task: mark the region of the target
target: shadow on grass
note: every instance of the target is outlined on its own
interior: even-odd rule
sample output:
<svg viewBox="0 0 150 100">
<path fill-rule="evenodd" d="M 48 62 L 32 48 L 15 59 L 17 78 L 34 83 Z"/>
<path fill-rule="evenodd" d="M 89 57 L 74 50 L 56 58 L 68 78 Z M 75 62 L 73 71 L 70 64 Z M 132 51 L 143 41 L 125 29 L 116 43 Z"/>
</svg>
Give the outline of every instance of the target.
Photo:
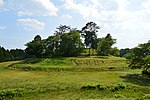
<svg viewBox="0 0 150 100">
<path fill-rule="evenodd" d="M 128 82 L 134 84 L 142 86 L 150 86 L 150 78 L 146 78 L 144 77 L 140 74 L 130 74 L 123 76 L 119 76 L 124 79 L 124 82 Z"/>
</svg>

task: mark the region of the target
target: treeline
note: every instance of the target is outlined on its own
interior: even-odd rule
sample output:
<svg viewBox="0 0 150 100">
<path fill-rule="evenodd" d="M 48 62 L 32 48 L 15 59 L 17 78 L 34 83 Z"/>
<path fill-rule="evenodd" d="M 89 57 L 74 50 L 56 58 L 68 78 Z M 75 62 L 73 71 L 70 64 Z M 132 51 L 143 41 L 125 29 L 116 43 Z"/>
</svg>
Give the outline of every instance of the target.
<svg viewBox="0 0 150 100">
<path fill-rule="evenodd" d="M 105 56 L 110 55 L 119 56 L 119 51 L 116 47 L 114 48 L 111 47 L 116 43 L 116 39 L 113 39 L 111 35 L 109 34 L 105 35 L 107 36 L 103 38 L 98 38 L 97 35 L 97 33 L 100 28 L 95 22 L 89 22 L 80 30 L 79 30 L 76 28 L 72 28 L 69 26 L 65 25 L 61 25 L 58 27 L 57 27 L 55 32 L 53 36 L 50 36 L 46 39 L 42 39 L 40 35 L 35 36 L 35 38 L 31 41 L 26 44 L 27 48 L 25 50 L 26 53 L 33 56 L 40 58 L 41 57 L 48 57 L 63 56 L 68 57 L 73 56 L 77 56 L 82 55 L 82 54 L 85 50 L 86 47 L 86 51 L 88 47 L 88 55 L 98 55 Z"/>
<path fill-rule="evenodd" d="M 3 47 L 0 46 L 0 62 L 7 61 L 15 60 L 19 60 L 27 58 L 29 55 L 23 50 L 19 49 L 15 49 L 7 50 Z"/>
</svg>

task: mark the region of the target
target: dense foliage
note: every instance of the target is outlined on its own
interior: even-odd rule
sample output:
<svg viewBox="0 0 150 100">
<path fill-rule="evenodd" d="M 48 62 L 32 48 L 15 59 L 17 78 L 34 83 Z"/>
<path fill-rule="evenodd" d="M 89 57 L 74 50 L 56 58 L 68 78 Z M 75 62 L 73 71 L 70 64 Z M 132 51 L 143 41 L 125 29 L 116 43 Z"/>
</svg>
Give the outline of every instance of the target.
<svg viewBox="0 0 150 100">
<path fill-rule="evenodd" d="M 85 46 L 88 48 L 89 48 L 89 56 L 90 54 L 90 49 L 93 48 L 91 49 L 96 49 L 97 47 L 97 38 L 96 31 L 97 33 L 99 28 L 100 30 L 100 28 L 96 23 L 92 22 L 88 22 L 86 25 L 86 26 L 83 27 L 81 31 L 81 34 L 85 40 L 84 41 Z"/>
<path fill-rule="evenodd" d="M 27 47 L 25 51 L 27 52 L 25 53 L 29 53 L 27 54 L 38 57 L 42 57 L 43 55 L 44 50 L 43 52 L 44 48 L 44 46 L 43 41 L 42 41 L 40 36 L 38 34 L 34 39 L 34 40 L 26 44 Z"/>
<path fill-rule="evenodd" d="M 29 55 L 23 50 L 19 49 L 15 49 L 7 50 L 3 47 L 0 47 L 0 62 L 5 61 L 15 60 L 19 60 L 29 57 Z"/>
<path fill-rule="evenodd" d="M 114 48 L 111 47 L 116 43 L 116 39 L 113 39 L 111 35 L 109 34 L 104 38 L 97 38 L 97 34 L 96 34 L 100 28 L 95 22 L 89 22 L 81 29 L 83 30 L 78 30 L 75 28 L 71 28 L 70 26 L 64 25 L 60 25 L 60 26 L 55 29 L 57 29 L 54 34 L 53 36 L 49 36 L 47 39 L 43 39 L 43 41 L 39 35 L 37 35 L 32 41 L 27 43 L 26 45 L 27 47 L 25 51 L 30 55 L 35 56 L 39 58 L 44 57 L 48 57 L 63 56 L 67 57 L 74 56 L 79 56 L 85 50 L 89 49 L 89 51 L 88 55 L 91 55 L 91 48 L 93 51 L 92 56 L 94 53 L 94 51 L 96 51 L 98 55 L 106 56 L 111 55 L 117 56 L 119 55 L 119 51 L 116 47 Z"/>
<path fill-rule="evenodd" d="M 130 65 L 128 65 L 132 68 L 142 68 L 144 71 L 149 72 L 150 70 L 150 41 L 147 43 L 141 44 L 134 48 L 133 49 L 130 54 Z"/>
<path fill-rule="evenodd" d="M 130 59 L 130 53 L 132 50 L 133 49 L 126 48 L 124 49 L 120 49 L 120 55 L 118 56 L 123 57 L 124 57 L 128 59 Z"/>
<path fill-rule="evenodd" d="M 118 56 L 119 54 L 119 50 L 116 48 L 112 48 L 112 46 L 116 43 L 116 39 L 113 39 L 111 35 L 110 34 L 106 34 L 108 35 L 104 38 L 99 38 L 98 40 L 98 44 L 97 51 L 99 55 L 108 56 L 109 55 L 113 55 Z"/>
</svg>

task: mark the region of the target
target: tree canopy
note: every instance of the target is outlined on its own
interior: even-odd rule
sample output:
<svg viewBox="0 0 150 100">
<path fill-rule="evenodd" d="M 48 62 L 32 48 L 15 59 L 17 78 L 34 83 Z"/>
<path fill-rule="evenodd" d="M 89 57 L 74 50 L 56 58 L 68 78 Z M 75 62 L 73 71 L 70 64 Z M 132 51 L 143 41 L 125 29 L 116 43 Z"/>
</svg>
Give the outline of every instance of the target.
<svg viewBox="0 0 150 100">
<path fill-rule="evenodd" d="M 132 68 L 141 68 L 146 71 L 148 71 L 150 68 L 150 40 L 148 43 L 140 44 L 136 47 L 134 48 L 133 49 L 130 54 L 130 65 L 128 65 Z"/>
<path fill-rule="evenodd" d="M 97 51 L 99 55 L 107 56 L 112 54 L 112 56 L 114 52 L 116 56 L 117 55 L 119 55 L 116 53 L 120 52 L 116 49 L 118 48 L 113 48 L 112 50 L 112 46 L 116 43 L 116 39 L 113 39 L 111 35 L 110 34 L 106 34 L 108 35 L 104 38 L 99 38 L 98 40 L 98 44 Z"/>
<path fill-rule="evenodd" d="M 91 49 L 96 49 L 97 47 L 97 38 L 96 31 L 97 33 L 99 28 L 100 30 L 100 27 L 94 22 L 89 22 L 82 28 L 81 33 L 81 34 L 84 39 L 84 43 L 87 48 L 89 48 L 89 56 L 90 54 L 90 49 L 93 48 Z"/>
<path fill-rule="evenodd" d="M 115 47 L 116 48 L 112 48 L 112 45 L 116 43 L 116 39 L 113 39 L 111 35 L 109 34 L 104 38 L 97 38 L 97 34 L 96 34 L 100 28 L 95 22 L 89 22 L 81 29 L 83 30 L 79 30 L 76 28 L 72 28 L 69 26 L 65 25 L 61 25 L 55 29 L 57 29 L 57 30 L 54 35 L 50 36 L 46 39 L 42 39 L 40 35 L 35 36 L 35 37 L 32 41 L 27 43 L 26 45 L 27 47 L 25 50 L 29 55 L 37 57 L 44 57 L 63 56 L 76 56 L 80 55 L 85 47 L 89 49 L 89 54 L 87 55 L 91 55 L 90 49 L 97 51 L 98 55 L 106 56 L 109 55 L 119 56 L 119 50 Z M 84 37 L 84 42 L 83 44 L 81 38 L 83 39 Z"/>
<path fill-rule="evenodd" d="M 28 47 L 25 49 L 26 53 L 30 54 L 28 55 L 33 55 L 37 57 L 42 57 L 43 55 L 44 49 L 44 45 L 42 39 L 41 41 L 41 37 L 42 36 L 39 35 L 35 36 L 34 40 L 30 42 L 29 42 L 26 44 L 24 45 Z"/>
</svg>

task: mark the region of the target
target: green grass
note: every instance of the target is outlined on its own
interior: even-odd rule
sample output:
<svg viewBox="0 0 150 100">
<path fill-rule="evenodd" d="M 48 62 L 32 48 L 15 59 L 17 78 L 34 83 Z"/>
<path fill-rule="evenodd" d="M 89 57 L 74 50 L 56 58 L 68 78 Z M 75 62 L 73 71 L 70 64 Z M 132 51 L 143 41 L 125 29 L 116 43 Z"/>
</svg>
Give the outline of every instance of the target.
<svg viewBox="0 0 150 100">
<path fill-rule="evenodd" d="M 96 71 L 113 70 L 122 70 L 127 69 L 127 64 L 126 59 L 117 57 L 98 57 L 93 56 L 86 58 L 79 57 L 73 58 L 75 57 L 65 58 L 60 58 L 42 59 L 27 59 L 21 62 L 10 65 L 9 68 L 12 69 L 30 70 L 40 70 L 47 71 L 82 71 L 80 72 L 87 71 Z"/>
<path fill-rule="evenodd" d="M 77 57 L 79 58 L 62 58 L 56 59 L 58 58 L 46 59 L 29 59 L 22 61 L 8 62 L 0 63 L 0 99 L 4 99 L 27 100 L 79 100 L 92 99 L 117 100 L 132 100 L 139 99 L 143 100 L 145 99 L 149 100 L 150 88 L 150 80 L 142 77 L 140 74 L 142 70 L 133 70 L 126 68 L 127 64 L 125 63 L 125 59 L 119 58 L 109 57 L 103 58 L 101 57 L 97 58 L 93 57 L 87 58 L 83 58 Z M 20 71 L 20 67 L 28 65 L 31 69 L 41 67 L 41 69 L 32 70 L 26 69 Z M 109 69 L 111 66 L 115 66 L 117 68 L 122 67 L 125 69 L 119 69 L 115 70 Z M 15 68 L 14 67 L 12 71 L 10 67 L 18 66 L 19 68 Z M 69 69 L 71 70 L 57 70 L 60 69 Z M 41 71 L 42 68 L 45 67 L 45 69 Z M 101 63 L 102 60 L 105 63 Z M 93 69 L 87 69 L 89 68 L 95 68 Z M 97 69 L 101 68 L 101 70 Z"/>
</svg>

